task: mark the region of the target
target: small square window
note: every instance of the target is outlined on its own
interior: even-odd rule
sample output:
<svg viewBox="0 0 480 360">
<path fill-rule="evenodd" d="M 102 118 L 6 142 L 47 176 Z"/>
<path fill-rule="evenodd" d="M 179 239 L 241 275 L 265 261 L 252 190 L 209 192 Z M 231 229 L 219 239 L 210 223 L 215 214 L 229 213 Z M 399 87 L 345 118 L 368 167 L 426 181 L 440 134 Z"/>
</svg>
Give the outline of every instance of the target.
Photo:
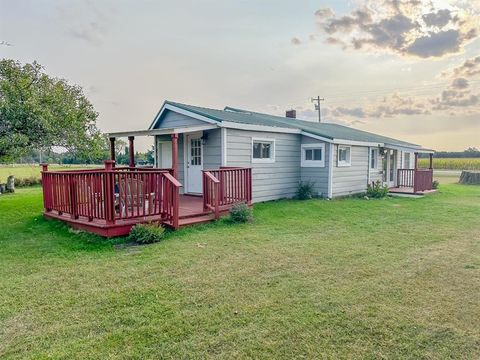
<svg viewBox="0 0 480 360">
<path fill-rule="evenodd" d="M 337 162 L 337 166 L 341 167 L 344 166 L 350 166 L 351 164 L 351 148 L 348 146 L 338 146 Z"/>
<path fill-rule="evenodd" d="M 325 167 L 324 154 L 325 145 L 320 143 L 321 144 L 305 144 L 301 145 L 301 167 Z"/>
<path fill-rule="evenodd" d="M 274 162 L 274 140 L 266 140 L 252 139 L 252 162 Z"/>
</svg>

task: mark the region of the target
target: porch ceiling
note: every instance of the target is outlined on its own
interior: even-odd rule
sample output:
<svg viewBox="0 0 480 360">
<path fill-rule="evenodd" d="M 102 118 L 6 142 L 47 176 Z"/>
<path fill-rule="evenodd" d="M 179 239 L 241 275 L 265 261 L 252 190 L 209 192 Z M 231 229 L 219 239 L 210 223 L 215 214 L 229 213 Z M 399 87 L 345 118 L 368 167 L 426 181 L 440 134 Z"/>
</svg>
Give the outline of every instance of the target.
<svg viewBox="0 0 480 360">
<path fill-rule="evenodd" d="M 421 147 L 414 147 L 400 146 L 392 144 L 389 144 L 385 143 L 384 146 L 386 148 L 400 151 L 409 152 L 423 153 L 432 154 L 436 151 L 435 150 L 423 148 Z"/>
<path fill-rule="evenodd" d="M 118 138 L 132 136 L 154 136 L 159 135 L 174 134 L 194 132 L 213 129 L 218 128 L 218 125 L 214 124 L 206 124 L 206 125 L 183 127 L 173 128 L 169 128 L 146 130 L 129 131 L 121 132 L 114 132 L 107 134 L 111 138 Z"/>
</svg>

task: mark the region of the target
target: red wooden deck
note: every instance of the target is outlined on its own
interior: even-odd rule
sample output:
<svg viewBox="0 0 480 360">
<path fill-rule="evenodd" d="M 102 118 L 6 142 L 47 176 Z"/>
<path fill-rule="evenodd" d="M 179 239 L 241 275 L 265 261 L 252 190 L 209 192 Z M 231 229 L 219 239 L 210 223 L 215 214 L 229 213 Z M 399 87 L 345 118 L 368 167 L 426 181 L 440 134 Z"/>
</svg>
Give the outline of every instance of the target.
<svg viewBox="0 0 480 360">
<path fill-rule="evenodd" d="M 76 219 L 72 219 L 70 214 L 65 213 L 59 214 L 56 210 L 43 213 L 46 218 L 58 220 L 68 223 L 72 228 L 85 231 L 91 232 L 101 236 L 111 237 L 127 235 L 130 231 L 131 227 L 138 223 L 159 222 L 163 222 L 172 227 L 172 224 L 168 221 L 163 220 L 157 215 L 136 217 L 128 219 L 124 219 L 116 220 L 115 224 L 107 224 L 104 220 L 95 218 L 91 221 L 85 216 L 80 216 Z M 203 197 L 199 196 L 180 195 L 179 218 L 179 226 L 182 227 L 195 224 L 203 223 L 215 220 L 212 211 L 208 210 L 204 211 L 203 206 Z"/>
<path fill-rule="evenodd" d="M 180 195 L 181 184 L 176 180 L 171 169 L 114 168 L 114 161 L 107 161 L 105 169 L 50 172 L 45 164 L 42 173 L 42 181 L 44 200 L 44 214 L 46 218 L 56 219 L 67 223 L 73 227 L 107 237 L 121 236 L 129 233 L 132 226 L 138 223 L 157 222 L 175 229 L 184 226 L 212 221 L 227 211 L 234 203 L 245 202 L 251 205 L 251 168 L 225 168 L 203 171 L 204 189 L 203 196 Z"/>
</svg>

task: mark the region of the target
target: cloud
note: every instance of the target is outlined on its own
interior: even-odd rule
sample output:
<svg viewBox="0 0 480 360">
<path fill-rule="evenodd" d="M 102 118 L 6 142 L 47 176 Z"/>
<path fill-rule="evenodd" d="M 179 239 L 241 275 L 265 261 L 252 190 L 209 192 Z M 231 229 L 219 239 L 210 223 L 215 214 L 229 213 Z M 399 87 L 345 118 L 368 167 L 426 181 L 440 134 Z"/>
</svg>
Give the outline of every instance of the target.
<svg viewBox="0 0 480 360">
<path fill-rule="evenodd" d="M 296 37 L 295 37 L 291 39 L 291 44 L 296 45 L 301 45 L 302 43 L 302 41 Z"/>
<path fill-rule="evenodd" d="M 59 21 L 63 23 L 68 34 L 74 38 L 84 41 L 97 46 L 102 44 L 108 31 L 107 23 L 111 22 L 112 18 L 115 14 L 115 9 L 108 5 L 90 0 L 83 0 L 71 5 L 61 5 L 57 7 L 57 14 Z"/>
<path fill-rule="evenodd" d="M 463 78 L 455 78 L 452 82 L 451 87 L 457 89 L 464 89 L 468 88 L 469 84 L 467 79 Z"/>
<path fill-rule="evenodd" d="M 353 108 L 337 107 L 331 113 L 335 116 L 339 116 L 346 115 L 358 118 L 365 118 L 366 116 L 365 112 L 362 108 L 358 107 Z"/>
<path fill-rule="evenodd" d="M 393 0 L 375 0 L 371 1 L 365 1 L 356 9 L 346 15 L 337 17 L 330 8 L 320 9 L 315 13 L 320 32 L 325 34 L 326 42 L 330 44 L 338 44 L 347 49 L 371 51 L 388 51 L 404 56 L 410 56 L 422 58 L 437 58 L 460 52 L 466 44 L 478 37 L 478 22 L 472 13 L 458 8 L 442 9 L 433 8 L 433 4 L 413 0 L 409 1 Z"/>
<path fill-rule="evenodd" d="M 455 76 L 472 77 L 476 75 L 480 74 L 480 56 L 478 56 L 473 58 L 465 60 L 463 64 L 454 68 L 450 71 L 444 72 L 441 74 L 445 77 L 449 76 Z"/>
<path fill-rule="evenodd" d="M 323 19 L 328 18 L 334 15 L 333 11 L 329 8 L 322 8 L 324 9 L 320 9 L 315 12 L 315 16 L 319 19 Z"/>
<path fill-rule="evenodd" d="M 416 115 L 429 115 L 435 112 L 442 111 L 447 111 L 452 115 L 462 115 L 478 113 L 480 109 L 480 93 L 473 93 L 469 83 L 467 79 L 460 77 L 455 79 L 448 85 L 436 96 L 411 97 L 394 94 L 385 97 L 379 101 L 372 102 L 364 106 L 327 108 L 329 113 L 336 121 L 347 118 L 362 119 L 389 118 L 401 115 L 413 116 Z"/>
<path fill-rule="evenodd" d="M 450 10 L 446 9 L 441 9 L 436 12 L 432 12 L 427 14 L 425 14 L 421 17 L 427 26 L 433 27 L 433 26 L 441 28 L 447 25 L 453 18 Z"/>
<path fill-rule="evenodd" d="M 411 44 L 407 47 L 405 51 L 410 54 L 424 58 L 433 57 L 440 57 L 446 54 L 458 52 L 462 41 L 459 41 L 461 36 L 460 31 L 451 29 L 450 30 L 438 32 L 431 32 L 424 36 L 418 38 Z"/>
<path fill-rule="evenodd" d="M 79 26 L 80 27 L 70 29 L 70 35 L 78 39 L 86 41 L 95 45 L 100 45 L 103 41 L 103 36 L 106 32 L 105 28 L 100 23 L 93 21 L 90 22 Z"/>
</svg>

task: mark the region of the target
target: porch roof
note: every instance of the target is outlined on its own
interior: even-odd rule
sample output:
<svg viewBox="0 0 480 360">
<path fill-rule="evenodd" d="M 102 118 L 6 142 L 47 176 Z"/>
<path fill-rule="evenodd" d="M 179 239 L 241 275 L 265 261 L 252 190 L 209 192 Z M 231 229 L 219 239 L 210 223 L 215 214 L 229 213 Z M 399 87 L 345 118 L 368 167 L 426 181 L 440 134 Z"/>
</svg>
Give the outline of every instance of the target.
<svg viewBox="0 0 480 360">
<path fill-rule="evenodd" d="M 152 136 L 161 135 L 185 133 L 206 130 L 217 128 L 219 126 L 212 124 L 205 124 L 207 125 L 195 126 L 196 127 L 189 126 L 173 128 L 150 129 L 148 130 L 137 130 L 120 132 L 116 132 L 108 133 L 109 138 L 116 138 L 132 136 Z"/>
</svg>

